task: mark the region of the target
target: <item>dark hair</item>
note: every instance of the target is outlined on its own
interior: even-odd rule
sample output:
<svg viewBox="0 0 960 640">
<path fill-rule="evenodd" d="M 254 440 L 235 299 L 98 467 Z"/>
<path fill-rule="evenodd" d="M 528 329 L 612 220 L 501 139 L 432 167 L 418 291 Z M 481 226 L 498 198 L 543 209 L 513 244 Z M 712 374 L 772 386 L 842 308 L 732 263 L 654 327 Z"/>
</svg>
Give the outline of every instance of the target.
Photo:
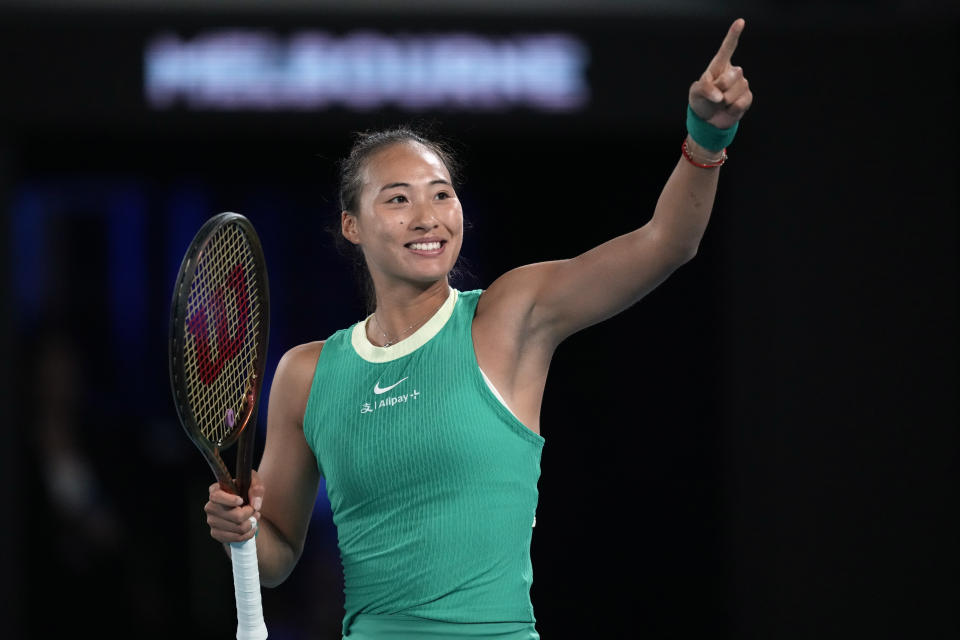
<svg viewBox="0 0 960 640">
<path fill-rule="evenodd" d="M 357 201 L 363 186 L 361 174 L 371 156 L 383 149 L 393 145 L 408 142 L 418 143 L 428 148 L 438 156 L 449 172 L 454 188 L 458 187 L 459 177 L 458 172 L 459 164 L 453 151 L 448 143 L 432 140 L 419 130 L 406 126 L 396 128 L 370 132 L 361 132 L 356 134 L 354 143 L 347 157 L 339 162 L 339 199 L 341 211 L 355 211 L 358 205 Z"/>
<path fill-rule="evenodd" d="M 361 249 L 343 238 L 340 228 L 340 211 L 356 212 L 359 205 L 358 201 L 363 187 L 362 173 L 370 158 L 378 152 L 392 145 L 411 142 L 421 144 L 437 155 L 446 167 L 455 190 L 460 184 L 460 164 L 450 144 L 430 137 L 421 129 L 408 125 L 388 129 L 355 133 L 354 142 L 347 156 L 340 161 L 337 166 L 339 175 L 338 190 L 340 209 L 337 213 L 335 224 L 330 227 L 337 246 L 341 253 L 351 259 L 365 302 L 367 313 L 373 312 L 376 302 L 374 287 Z M 450 275 L 458 273 L 456 265 Z"/>
</svg>

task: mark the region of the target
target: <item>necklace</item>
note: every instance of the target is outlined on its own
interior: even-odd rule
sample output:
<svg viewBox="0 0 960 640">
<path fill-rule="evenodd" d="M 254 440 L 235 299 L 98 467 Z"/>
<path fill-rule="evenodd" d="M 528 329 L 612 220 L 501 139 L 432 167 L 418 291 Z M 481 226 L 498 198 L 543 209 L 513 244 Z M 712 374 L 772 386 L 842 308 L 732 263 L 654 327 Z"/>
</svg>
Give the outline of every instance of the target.
<svg viewBox="0 0 960 640">
<path fill-rule="evenodd" d="M 379 321 L 377 314 L 374 311 L 373 318 L 386 342 L 382 345 L 384 348 L 389 347 L 397 343 L 411 331 L 414 327 L 418 327 L 423 324 L 426 320 L 438 311 L 443 302 L 439 306 L 428 313 L 428 314 L 418 321 L 411 324 L 405 329 L 398 333 L 395 338 L 390 338 Z"/>
</svg>

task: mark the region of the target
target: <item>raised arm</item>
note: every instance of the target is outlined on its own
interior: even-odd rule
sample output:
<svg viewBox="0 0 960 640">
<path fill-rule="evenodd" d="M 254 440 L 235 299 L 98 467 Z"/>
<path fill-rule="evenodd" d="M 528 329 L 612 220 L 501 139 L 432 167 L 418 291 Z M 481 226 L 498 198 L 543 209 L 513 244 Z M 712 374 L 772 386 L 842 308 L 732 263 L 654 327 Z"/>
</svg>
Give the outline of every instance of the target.
<svg viewBox="0 0 960 640">
<path fill-rule="evenodd" d="M 250 515 L 258 515 L 257 546 L 261 584 L 270 587 L 278 585 L 290 574 L 301 554 L 319 484 L 319 473 L 315 458 L 304 437 L 302 422 L 315 367 L 323 344 L 318 342 L 300 346 L 290 350 L 280 359 L 271 388 L 268 409 L 268 427 L 264 453 L 250 490 L 251 505 L 241 507 L 237 497 L 222 491 L 217 484 L 210 487 L 210 498 L 205 507 L 212 537 L 223 543 L 241 541 L 254 535 L 249 522 Z"/>
<path fill-rule="evenodd" d="M 725 158 L 723 148 L 717 148 L 717 141 L 729 135 L 752 102 L 752 94 L 741 68 L 732 65 L 731 60 L 745 23 L 740 18 L 731 25 L 720 48 L 699 79 L 691 85 L 688 98 L 692 114 L 687 124 L 693 134 L 687 136 L 684 152 L 663 189 L 651 219 L 637 230 L 613 239 L 573 259 L 529 265 L 507 273 L 490 287 L 487 304 L 495 306 L 500 302 L 525 313 L 525 331 L 540 337 L 545 344 L 555 344 L 576 331 L 608 318 L 633 304 L 661 283 L 676 269 L 695 255 L 709 219 L 717 187 L 719 166 Z"/>
</svg>

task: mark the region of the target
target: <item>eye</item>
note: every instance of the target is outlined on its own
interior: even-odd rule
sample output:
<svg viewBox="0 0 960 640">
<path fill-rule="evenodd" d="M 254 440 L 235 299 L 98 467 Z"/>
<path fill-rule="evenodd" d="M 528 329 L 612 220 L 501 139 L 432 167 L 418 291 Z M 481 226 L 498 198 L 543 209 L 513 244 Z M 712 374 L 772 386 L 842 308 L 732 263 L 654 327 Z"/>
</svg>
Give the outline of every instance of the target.
<svg viewBox="0 0 960 640">
<path fill-rule="evenodd" d="M 389 203 L 403 203 L 407 202 L 406 196 L 402 194 L 399 194 L 394 196 L 387 201 Z"/>
<path fill-rule="evenodd" d="M 435 196 L 436 199 L 438 199 L 442 200 L 451 198 L 452 196 L 453 195 L 446 191 L 439 191 Z"/>
</svg>

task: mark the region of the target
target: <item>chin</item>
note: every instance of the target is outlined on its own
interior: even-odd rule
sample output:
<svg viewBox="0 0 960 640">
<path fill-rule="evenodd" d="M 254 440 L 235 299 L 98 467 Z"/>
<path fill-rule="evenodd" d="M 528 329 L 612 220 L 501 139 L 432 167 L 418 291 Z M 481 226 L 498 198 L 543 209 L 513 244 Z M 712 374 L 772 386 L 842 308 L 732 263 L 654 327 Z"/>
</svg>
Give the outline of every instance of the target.
<svg viewBox="0 0 960 640">
<path fill-rule="evenodd" d="M 423 284 L 432 284 L 441 280 L 448 280 L 451 270 L 447 270 L 439 273 L 422 273 L 415 276 L 415 280 Z"/>
<path fill-rule="evenodd" d="M 421 268 L 415 269 L 411 276 L 419 281 L 428 282 L 434 282 L 443 279 L 448 278 L 450 274 L 454 269 L 455 263 L 454 264 L 434 265 L 420 265 Z"/>
</svg>

